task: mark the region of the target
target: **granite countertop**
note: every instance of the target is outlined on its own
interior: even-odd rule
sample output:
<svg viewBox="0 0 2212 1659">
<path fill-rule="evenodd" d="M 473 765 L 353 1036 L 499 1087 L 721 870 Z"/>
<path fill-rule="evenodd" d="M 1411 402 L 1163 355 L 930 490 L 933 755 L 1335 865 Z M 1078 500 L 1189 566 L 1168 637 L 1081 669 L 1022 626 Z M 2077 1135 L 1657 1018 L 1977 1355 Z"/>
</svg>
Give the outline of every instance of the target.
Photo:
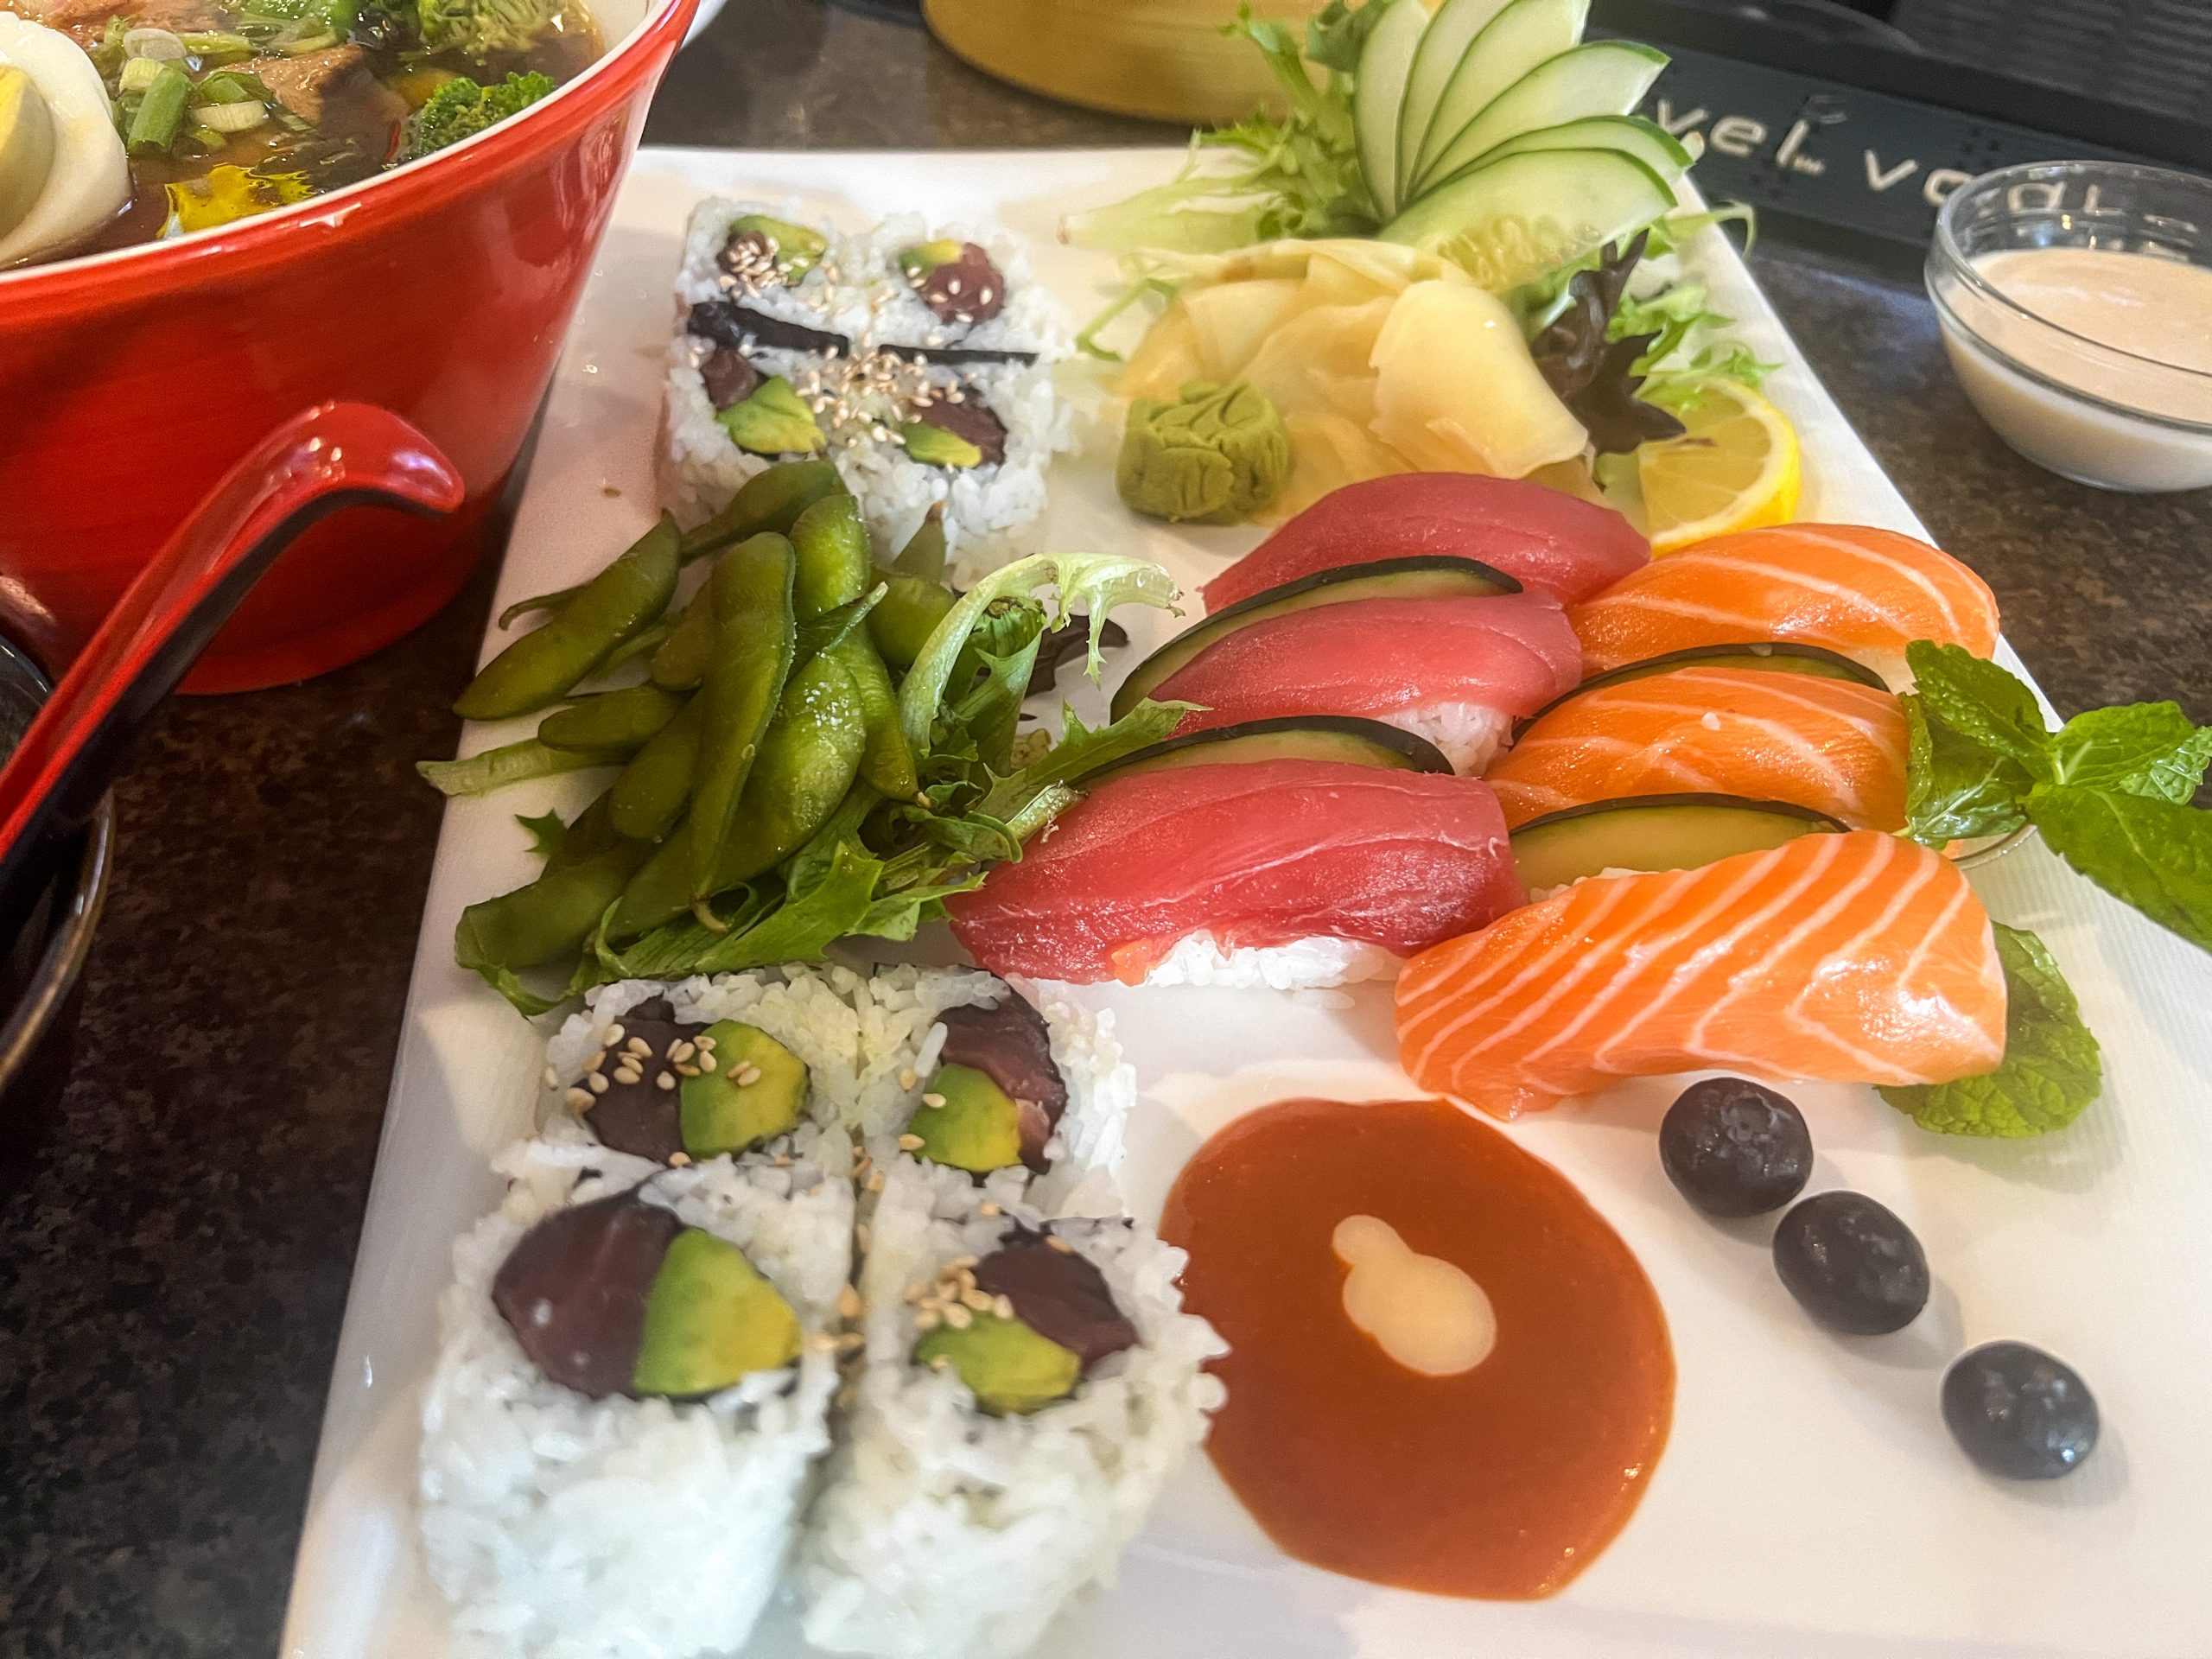
<svg viewBox="0 0 2212 1659">
<path fill-rule="evenodd" d="M 0 1172 L 0 1659 L 148 1659 L 273 1652 L 379 1125 L 440 814 L 410 763 L 453 751 L 458 726 L 445 707 L 469 674 L 491 590 L 490 572 L 417 634 L 366 662 L 301 688 L 173 704 L 122 783 L 118 876 L 87 975 L 80 1062 L 43 1147 Z M 1768 240 L 1752 263 L 1815 365 L 1938 539 L 1991 581 L 2013 641 L 2060 708 L 2167 696 L 2212 720 L 2212 494 L 2130 499 L 2069 485 L 2017 459 L 1975 418 L 1953 382 L 1919 289 L 1801 255 Z M 653 143 L 779 147 L 1001 146 L 1173 142 L 1170 129 L 1071 111 L 991 84 L 902 24 L 804 0 L 737 0 L 671 73 L 646 131 Z"/>
</svg>

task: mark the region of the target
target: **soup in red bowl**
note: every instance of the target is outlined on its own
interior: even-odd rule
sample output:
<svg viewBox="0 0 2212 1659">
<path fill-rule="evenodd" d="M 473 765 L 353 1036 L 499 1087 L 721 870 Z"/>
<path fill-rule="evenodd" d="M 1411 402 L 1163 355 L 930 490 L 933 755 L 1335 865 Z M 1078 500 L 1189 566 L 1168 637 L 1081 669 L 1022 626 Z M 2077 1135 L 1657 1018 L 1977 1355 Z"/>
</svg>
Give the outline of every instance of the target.
<svg viewBox="0 0 2212 1659">
<path fill-rule="evenodd" d="M 0 272 L 0 623 L 56 665 L 74 654 L 120 593 L 215 478 L 282 420 L 334 397 L 384 405 L 413 421 L 455 462 L 469 488 L 462 511 L 436 524 L 378 510 L 334 517 L 307 534 L 238 612 L 187 685 L 191 690 L 233 690 L 299 679 L 354 659 L 395 639 L 443 606 L 467 577 L 540 401 L 655 88 L 697 0 L 571 0 L 543 14 L 561 20 L 552 41 L 497 39 L 472 63 L 415 38 L 378 39 L 379 0 L 254 0 L 290 39 L 254 29 L 140 31 L 155 8 L 215 4 L 237 21 L 234 0 L 137 0 L 121 32 L 97 16 L 59 27 L 100 0 L 16 0 L 35 4 L 106 74 L 109 124 L 129 154 L 130 202 L 80 237 Z M 321 193 L 200 231 L 186 223 L 241 188 L 223 167 L 255 182 L 296 172 Z M 63 84 L 46 102 L 49 156 L 87 133 Z M 8 64 L 0 60 L 0 169 L 10 135 Z M 160 34 L 200 47 L 228 31 L 240 41 L 175 59 Z M 263 119 L 232 131 L 224 103 L 259 105 Z M 15 225 L 53 207 L 51 194 L 22 212 L 17 190 Z M 130 67 L 132 48 L 158 52 L 153 70 Z M 8 192 L 0 188 L 0 251 L 7 247 Z M 349 33 L 334 46 L 315 32 L 343 21 Z M 496 0 L 486 12 L 512 19 L 519 0 Z M 296 88 L 316 80 L 313 106 Z"/>
</svg>

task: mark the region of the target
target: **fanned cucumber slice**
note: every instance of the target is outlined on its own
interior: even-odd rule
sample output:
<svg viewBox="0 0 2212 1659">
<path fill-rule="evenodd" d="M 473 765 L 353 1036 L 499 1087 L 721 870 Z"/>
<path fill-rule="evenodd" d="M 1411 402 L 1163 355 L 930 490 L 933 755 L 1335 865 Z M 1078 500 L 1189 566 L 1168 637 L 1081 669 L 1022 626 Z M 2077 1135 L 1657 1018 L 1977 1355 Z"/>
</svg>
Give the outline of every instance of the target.
<svg viewBox="0 0 2212 1659">
<path fill-rule="evenodd" d="M 1471 168 L 1426 194 L 1379 232 L 1382 239 L 1417 247 L 1454 260 L 1491 291 L 1503 294 L 1624 236 L 1674 210 L 1677 200 L 1670 185 L 1645 163 L 1618 150 L 1533 150 Z"/>
<path fill-rule="evenodd" d="M 1463 55 L 1433 111 L 1411 175 L 1417 194 L 1423 181 L 1440 176 L 1434 165 L 1446 146 L 1496 99 L 1541 63 L 1573 48 L 1580 41 L 1590 0 L 1511 0 L 1476 38 Z"/>
<path fill-rule="evenodd" d="M 1616 149 L 1643 162 L 1668 182 L 1673 182 L 1693 164 L 1693 152 L 1662 129 L 1641 117 L 1605 116 L 1586 118 L 1529 130 L 1498 144 L 1469 165 L 1480 166 L 1510 156 L 1537 151 L 1568 149 Z"/>
<path fill-rule="evenodd" d="M 1565 124 L 1578 124 L 1586 117 L 1630 117 L 1669 60 L 1664 54 L 1636 42 L 1605 41 L 1580 46 L 1543 62 L 1503 92 L 1439 153 L 1423 179 L 1439 183 L 1516 137 Z M 1689 161 L 1679 143 L 1654 124 L 1643 123 L 1663 141 L 1662 154 L 1680 154 L 1679 168 Z M 1651 155 L 1638 155 L 1656 170 L 1667 170 Z"/>
<path fill-rule="evenodd" d="M 1355 137 L 1362 170 L 1380 213 L 1386 219 L 1396 211 L 1397 143 L 1400 116 L 1408 79 L 1428 18 L 1421 0 L 1375 0 L 1389 8 L 1370 33 L 1361 54 L 1353 95 Z"/>
<path fill-rule="evenodd" d="M 1446 0 L 1432 17 L 1422 36 L 1408 76 L 1399 119 L 1395 187 L 1399 201 L 1409 200 L 1414 166 L 1422 149 L 1433 114 L 1446 86 L 1473 41 L 1508 3 L 1510 0 Z"/>
</svg>

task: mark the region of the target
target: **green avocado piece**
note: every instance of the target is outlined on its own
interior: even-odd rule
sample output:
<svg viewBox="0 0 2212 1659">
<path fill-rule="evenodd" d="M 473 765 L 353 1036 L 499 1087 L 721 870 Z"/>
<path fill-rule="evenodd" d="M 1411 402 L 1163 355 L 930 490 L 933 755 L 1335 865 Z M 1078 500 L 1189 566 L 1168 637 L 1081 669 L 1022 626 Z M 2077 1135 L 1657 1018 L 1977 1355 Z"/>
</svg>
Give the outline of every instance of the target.
<svg viewBox="0 0 2212 1659">
<path fill-rule="evenodd" d="M 722 1020 L 702 1034 L 702 1053 L 711 1055 L 715 1068 L 683 1081 L 680 1092 L 680 1129 L 684 1149 L 696 1160 L 740 1153 L 792 1128 L 802 1116 L 809 1080 L 808 1068 L 793 1052 L 753 1025 Z"/>
<path fill-rule="evenodd" d="M 902 423 L 899 434 L 909 455 L 922 464 L 965 469 L 981 465 L 985 458 L 982 448 L 944 428 L 921 422 Z"/>
<path fill-rule="evenodd" d="M 800 398 L 789 380 L 780 376 L 766 378 L 747 398 L 719 413 L 716 417 L 738 448 L 768 456 L 795 454 L 811 454 L 826 448 L 827 442 L 811 409 Z"/>
<path fill-rule="evenodd" d="M 632 1378 L 635 1393 L 646 1395 L 696 1396 L 723 1390 L 753 1371 L 781 1369 L 798 1356 L 801 1332 L 798 1319 L 788 1302 L 762 1277 L 739 1248 L 706 1230 L 688 1228 L 671 1243 L 648 1293 L 643 1337 Z"/>
<path fill-rule="evenodd" d="M 963 1329 L 941 1325 L 925 1333 L 916 1344 L 915 1359 L 925 1365 L 945 1357 L 983 1409 L 994 1414 L 1021 1414 L 1036 1410 L 1071 1394 L 1081 1375 L 1081 1359 L 1075 1352 L 1043 1336 L 1020 1319 L 976 1313 Z"/>
<path fill-rule="evenodd" d="M 963 1065 L 950 1064 L 940 1067 L 930 1081 L 922 1104 L 909 1123 L 909 1132 L 922 1139 L 919 1155 L 938 1163 L 981 1173 L 1019 1163 L 1021 1153 L 1018 1106 L 986 1073 Z M 927 1103 L 931 1096 L 943 1098 L 941 1108 Z"/>
<path fill-rule="evenodd" d="M 920 283 L 939 266 L 960 259 L 962 245 L 958 241 L 949 238 L 938 238 L 910 246 L 897 254 L 898 263 L 911 282 Z"/>
<path fill-rule="evenodd" d="M 771 244 L 778 266 L 787 281 L 796 282 L 818 262 L 829 246 L 825 237 L 816 231 L 766 215 L 747 214 L 731 222 L 729 235 L 735 238 L 749 232 L 760 235 Z"/>
</svg>

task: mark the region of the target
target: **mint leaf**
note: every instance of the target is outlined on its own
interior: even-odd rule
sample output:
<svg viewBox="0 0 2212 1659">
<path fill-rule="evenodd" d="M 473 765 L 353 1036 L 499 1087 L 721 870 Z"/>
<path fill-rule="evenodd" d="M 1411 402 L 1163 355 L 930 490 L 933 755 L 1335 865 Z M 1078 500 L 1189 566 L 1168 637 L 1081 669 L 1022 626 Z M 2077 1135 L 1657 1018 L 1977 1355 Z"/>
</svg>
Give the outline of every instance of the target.
<svg viewBox="0 0 2212 1659">
<path fill-rule="evenodd" d="M 1908 645 L 1907 660 L 1925 708 L 1959 734 L 2011 760 L 2038 780 L 2052 777 L 2049 734 L 2039 706 L 2029 687 L 2001 667 L 1961 647 L 1921 640 Z"/>
<path fill-rule="evenodd" d="M 2064 1128 L 2098 1096 L 2103 1081 L 2098 1042 L 2081 1020 L 2076 1000 L 2046 947 L 2033 933 L 1993 924 L 1998 951 L 2005 973 L 2008 997 L 2005 1055 L 1997 1070 L 1983 1076 L 1937 1084 L 1880 1088 L 1884 1098 L 1932 1132 L 2023 1139 Z"/>
<path fill-rule="evenodd" d="M 2027 814 L 2046 840 L 2075 869 L 2120 899 L 2202 949 L 2212 951 L 2212 815 L 2169 800 L 2069 785 L 2038 785 L 2027 798 Z"/>
<path fill-rule="evenodd" d="M 2176 702 L 2159 702 L 2090 710 L 2066 722 L 2051 744 L 2055 779 L 2062 784 L 2158 798 L 2185 804 L 2194 798 L 2212 760 L 2212 727 L 2198 728 Z"/>
<path fill-rule="evenodd" d="M 1931 715 L 1920 693 L 1901 698 L 1908 725 L 1907 836 L 1929 845 L 1942 847 L 1954 839 L 1969 839 L 2010 833 L 2025 821 L 2021 803 L 2033 784 L 2027 772 L 2015 761 L 1962 735 Z"/>
</svg>

